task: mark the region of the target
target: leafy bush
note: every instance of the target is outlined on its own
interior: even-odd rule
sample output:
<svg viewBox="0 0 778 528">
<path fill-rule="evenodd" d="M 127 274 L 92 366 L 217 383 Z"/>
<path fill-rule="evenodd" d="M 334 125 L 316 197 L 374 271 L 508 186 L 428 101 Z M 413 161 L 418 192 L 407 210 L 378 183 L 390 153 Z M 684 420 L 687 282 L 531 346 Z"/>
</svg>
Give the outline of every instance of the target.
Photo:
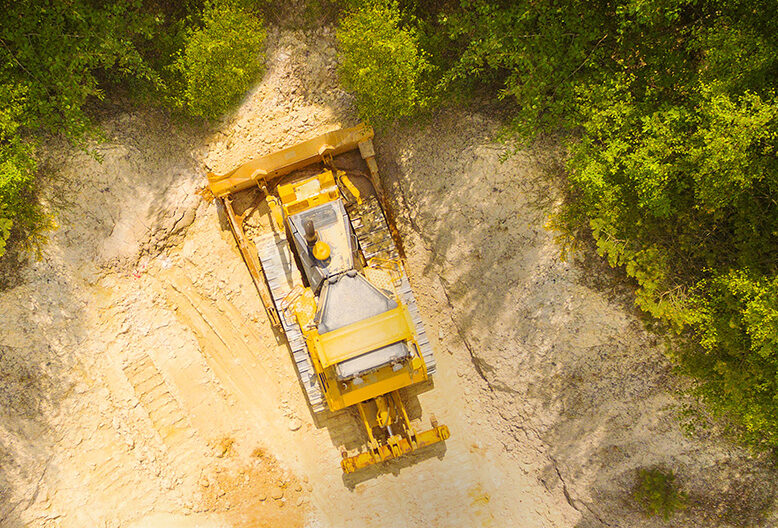
<svg viewBox="0 0 778 528">
<path fill-rule="evenodd" d="M 651 469 L 639 469 L 637 483 L 633 492 L 633 498 L 644 510 L 649 518 L 659 514 L 665 520 L 669 519 L 674 513 L 685 508 L 687 500 L 687 496 L 684 492 L 680 491 L 675 483 L 675 474 L 671 471 L 664 471 L 660 469 L 655 468 Z"/>
<path fill-rule="evenodd" d="M 389 122 L 397 118 L 412 115 L 426 106 L 429 98 L 424 89 L 424 78 L 432 70 L 425 53 L 419 47 L 418 35 L 413 28 L 401 26 L 399 8 L 396 1 L 385 2 L 374 1 L 352 11 L 342 20 L 337 36 L 340 49 L 340 74 L 343 85 L 355 94 L 360 114 L 365 120 L 377 123 Z"/>
<path fill-rule="evenodd" d="M 450 94 L 462 92 L 477 83 L 508 102 L 514 118 L 507 132 L 523 142 L 542 132 L 565 132 L 571 156 L 568 163 L 569 201 L 552 222 L 571 245 L 592 235 L 601 256 L 636 280 L 636 303 L 679 337 L 669 354 L 681 370 L 697 379 L 696 390 L 715 412 L 736 426 L 747 442 L 778 449 L 778 175 L 778 14 L 769 0 L 616 0 L 562 0 L 551 2 L 492 0 L 462 0 L 458 2 L 406 1 L 389 16 L 381 12 L 353 30 L 353 50 L 369 49 L 376 35 L 394 35 L 403 20 L 403 31 L 419 30 L 418 55 L 435 65 L 424 82 Z M 357 98 L 364 111 L 390 118 L 400 113 L 382 98 L 379 84 L 363 83 Z M 391 51 L 376 64 L 345 48 L 350 54 L 348 72 L 364 70 L 366 79 L 375 81 L 382 63 L 396 61 Z"/>
<path fill-rule="evenodd" d="M 4 104 L 0 108 L 0 257 L 3 254 L 14 223 L 12 219 L 17 218 L 20 223 L 27 223 L 33 219 L 27 218 L 31 210 L 25 206 L 22 197 L 26 194 L 30 187 L 34 163 L 31 157 L 31 147 L 21 141 L 18 135 L 19 122 L 23 117 L 25 109 L 25 88 L 4 84 L 0 86 L 0 99 Z"/>
<path fill-rule="evenodd" d="M 700 319 L 693 329 L 702 349 L 687 348 L 681 357 L 683 368 L 700 380 L 699 392 L 722 415 L 735 417 L 742 435 L 750 444 L 775 448 L 778 444 L 778 406 L 775 401 L 778 390 L 778 276 L 766 277 L 741 268 L 724 273 L 720 272 L 700 285 L 700 296 L 690 300 Z"/>
<path fill-rule="evenodd" d="M 567 206 L 568 227 L 585 224 L 591 228 L 599 252 L 614 266 L 621 266 L 637 281 L 636 303 L 683 338 L 669 353 L 681 370 L 697 379 L 697 391 L 713 410 L 737 426 L 744 441 L 765 447 L 778 447 L 778 356 L 771 340 L 777 337 L 775 305 L 778 291 L 778 160 L 775 149 L 778 136 L 778 101 L 774 94 L 774 81 L 764 73 L 778 69 L 775 32 L 778 16 L 761 3 L 754 4 L 754 12 L 743 12 L 737 1 L 716 6 L 679 4 L 671 16 L 653 18 L 648 33 L 660 28 L 677 36 L 673 52 L 676 58 L 646 54 L 643 68 L 624 68 L 610 79 L 591 81 L 578 89 L 575 101 L 581 140 L 572 143 L 569 167 L 571 192 L 578 198 Z M 727 44 L 718 48 L 706 48 L 713 42 Z M 668 67 L 677 63 L 684 67 L 678 70 Z"/>
<path fill-rule="evenodd" d="M 33 178 L 35 167 L 35 163 L 31 156 L 31 147 L 22 143 L 17 143 L 0 147 L 0 257 L 4 254 L 7 242 L 13 232 L 23 232 L 32 235 L 48 225 L 43 214 L 35 204 L 33 193 Z"/>
<path fill-rule="evenodd" d="M 586 75 L 600 70 L 602 61 L 615 37 L 613 31 L 615 12 L 609 3 L 573 0 L 551 4 L 525 1 L 511 2 L 480 0 L 463 0 L 459 8 L 445 10 L 437 15 L 439 26 L 428 30 L 447 35 L 447 41 L 437 42 L 438 53 L 456 57 L 441 77 L 439 88 L 453 93 L 478 78 L 485 84 L 496 84 L 499 88 L 499 99 L 514 99 L 519 104 L 513 109 L 512 132 L 515 137 L 523 139 L 533 136 L 540 129 L 551 129 L 575 126 L 575 88 Z"/>
<path fill-rule="evenodd" d="M 266 36 L 260 21 L 252 14 L 259 2 L 248 0 L 221 0 L 217 3 L 194 0 L 183 2 L 145 2 L 141 0 L 102 3 L 89 0 L 71 0 L 64 2 L 34 0 L 23 2 L 5 2 L 0 13 L 0 256 L 4 254 L 10 241 L 26 246 L 51 224 L 36 201 L 35 149 L 40 133 L 61 133 L 73 143 L 83 148 L 100 133 L 87 111 L 90 102 L 104 98 L 105 91 L 128 88 L 134 94 L 154 95 L 156 103 L 172 103 L 195 115 L 214 117 L 223 111 L 245 91 L 261 69 L 260 48 Z"/>
<path fill-rule="evenodd" d="M 192 114 L 210 119 L 218 117 L 241 97 L 263 69 L 262 49 L 267 35 L 260 19 L 231 3 L 223 2 L 209 2 L 206 6 L 200 23 L 188 30 L 183 47 L 172 66 L 172 70 L 180 76 L 180 85 L 174 84 L 174 89 L 180 89 L 180 93 L 172 93 L 175 103 Z"/>
<path fill-rule="evenodd" d="M 627 81 L 622 86 L 586 95 L 581 108 L 586 114 L 583 139 L 571 146 L 573 156 L 569 164 L 571 188 L 578 196 L 577 202 L 568 205 L 574 216 L 590 225 L 599 252 L 614 266 L 621 266 L 637 281 L 636 304 L 692 342 L 680 342 L 671 353 L 681 370 L 698 379 L 697 392 L 720 414 L 740 425 L 745 441 L 764 446 L 778 447 L 778 355 L 771 340 L 778 336 L 774 310 L 778 292 L 776 265 L 778 258 L 778 160 L 774 154 L 778 129 L 778 101 L 768 94 L 766 99 L 750 92 L 735 96 L 699 86 L 692 102 L 648 108 L 639 106 Z"/>
<path fill-rule="evenodd" d="M 35 197 L 35 133 L 41 131 L 62 133 L 76 144 L 83 145 L 97 131 L 83 108 L 89 99 L 103 97 L 99 78 L 107 79 L 109 70 L 116 80 L 132 76 L 155 82 L 157 76 L 143 61 L 135 46 L 135 41 L 149 38 L 155 25 L 154 18 L 143 13 L 141 2 L 126 2 L 100 7 L 85 0 L 75 0 L 67 2 L 6 2 L 0 13 L 0 146 L 0 257 L 4 254 L 10 237 L 23 245 L 46 228 L 50 222 L 37 204 Z"/>
</svg>

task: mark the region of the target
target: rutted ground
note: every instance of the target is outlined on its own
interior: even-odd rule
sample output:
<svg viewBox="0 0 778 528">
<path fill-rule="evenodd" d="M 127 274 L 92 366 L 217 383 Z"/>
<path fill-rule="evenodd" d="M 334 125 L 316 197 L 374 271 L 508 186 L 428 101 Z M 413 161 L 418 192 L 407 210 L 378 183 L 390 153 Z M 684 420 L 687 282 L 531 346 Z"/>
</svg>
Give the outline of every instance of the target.
<svg viewBox="0 0 778 528">
<path fill-rule="evenodd" d="M 354 447 L 361 439 L 356 418 L 345 413 L 315 423 L 307 408 L 286 346 L 272 331 L 230 233 L 224 230 L 215 205 L 197 194 L 206 170 L 224 171 L 248 159 L 355 121 L 350 97 L 337 87 L 332 32 L 327 28 L 310 33 L 284 31 L 271 34 L 267 74 L 234 115 L 212 134 L 180 128 L 155 113 L 117 110 L 103 120 L 109 140 L 98 148 L 104 163 L 62 145 L 50 143 L 45 164 L 58 174 L 45 195 L 60 217 L 42 259 L 24 268 L 21 283 L 1 293 L 0 377 L 0 517 L 2 526 L 404 526 L 649 526 L 627 501 L 636 468 L 657 463 L 674 467 L 695 501 L 682 519 L 685 526 L 774 525 L 758 512 L 771 508 L 775 476 L 763 460 L 755 460 L 717 436 L 684 438 L 673 417 L 675 384 L 651 336 L 646 334 L 607 277 L 596 281 L 597 267 L 561 262 L 544 224 L 559 195 L 555 186 L 557 150 L 549 145 L 511 156 L 491 141 L 498 122 L 482 114 L 447 113 L 422 128 L 389 130 L 377 138 L 378 160 L 408 251 L 411 280 L 438 353 L 436 384 L 408 397 L 411 413 L 426 421 L 432 412 L 453 431 L 447 445 L 346 478 L 340 474 L 338 447 Z"/>
</svg>

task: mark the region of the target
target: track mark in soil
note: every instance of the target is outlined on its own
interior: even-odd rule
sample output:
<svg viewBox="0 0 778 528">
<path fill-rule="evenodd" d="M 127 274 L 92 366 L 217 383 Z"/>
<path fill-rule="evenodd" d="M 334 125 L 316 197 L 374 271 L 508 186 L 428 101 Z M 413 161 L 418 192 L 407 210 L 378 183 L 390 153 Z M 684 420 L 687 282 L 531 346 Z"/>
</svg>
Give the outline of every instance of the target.
<svg viewBox="0 0 778 528">
<path fill-rule="evenodd" d="M 259 423 L 269 427 L 280 418 L 275 413 L 280 396 L 276 381 L 260 364 L 259 349 L 262 345 L 262 338 L 247 323 L 244 315 L 229 301 L 219 296 L 216 300 L 206 297 L 187 277 L 177 273 L 168 273 L 157 277 L 169 305 L 173 307 L 179 321 L 192 331 L 198 342 L 205 361 L 223 387 L 259 419 Z"/>
<path fill-rule="evenodd" d="M 75 482 L 80 482 L 84 486 L 69 490 L 68 500 L 88 506 L 92 504 L 99 504 L 98 511 L 118 513 L 132 513 L 150 506 L 154 499 L 150 494 L 143 491 L 143 476 L 137 472 L 135 459 L 131 455 L 116 429 L 109 424 L 101 424 L 80 443 L 79 449 L 73 457 L 60 465 L 58 472 L 62 475 L 67 475 Z M 88 507 L 84 515 L 91 515 L 96 512 Z"/>
<path fill-rule="evenodd" d="M 132 385 L 141 404 L 148 414 L 155 428 L 170 452 L 172 467 L 179 468 L 185 463 L 190 453 L 195 433 L 188 421 L 186 416 L 178 402 L 169 390 L 162 374 L 149 357 L 146 354 L 123 368 L 125 375 Z"/>
</svg>

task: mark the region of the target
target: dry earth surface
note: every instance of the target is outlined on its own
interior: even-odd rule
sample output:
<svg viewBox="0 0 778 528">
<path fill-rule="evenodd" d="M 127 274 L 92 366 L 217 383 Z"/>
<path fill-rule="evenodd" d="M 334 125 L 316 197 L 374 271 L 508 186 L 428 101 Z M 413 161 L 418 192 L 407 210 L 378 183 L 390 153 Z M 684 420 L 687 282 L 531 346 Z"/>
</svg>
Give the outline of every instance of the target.
<svg viewBox="0 0 778 528">
<path fill-rule="evenodd" d="M 769 460 L 732 445 L 715 427 L 683 435 L 676 415 L 686 402 L 655 337 L 646 332 L 630 305 L 628 289 L 586 253 L 564 262 L 545 223 L 560 199 L 560 150 L 550 143 L 513 153 L 493 140 L 500 123 L 488 110 L 447 110 L 423 125 L 381 131 L 375 142 L 384 183 L 405 244 L 411 280 L 439 358 L 435 384 L 406 395 L 412 414 L 425 420 L 432 412 L 453 434 L 446 444 L 345 478 L 339 471 L 339 446 L 354 447 L 362 440 L 355 416 L 343 412 L 315 423 L 306 405 L 285 343 L 273 333 L 229 230 L 225 232 L 216 207 L 198 194 L 207 170 L 224 171 L 257 156 L 356 121 L 352 99 L 337 86 L 333 30 L 328 27 L 314 31 L 271 30 L 267 72 L 241 106 L 214 131 L 193 130 L 157 113 L 116 106 L 101 119 L 109 140 L 95 147 L 103 162 L 56 141 L 48 142 L 42 162 L 52 177 L 43 196 L 59 223 L 38 259 L 17 270 L 17 279 L 0 294 L 0 525 L 4 527 L 381 527 L 385 526 L 492 527 L 688 527 L 776 526 L 776 473 Z M 639 467 L 671 467 L 690 497 L 688 508 L 668 522 L 644 517 L 630 497 Z"/>
</svg>

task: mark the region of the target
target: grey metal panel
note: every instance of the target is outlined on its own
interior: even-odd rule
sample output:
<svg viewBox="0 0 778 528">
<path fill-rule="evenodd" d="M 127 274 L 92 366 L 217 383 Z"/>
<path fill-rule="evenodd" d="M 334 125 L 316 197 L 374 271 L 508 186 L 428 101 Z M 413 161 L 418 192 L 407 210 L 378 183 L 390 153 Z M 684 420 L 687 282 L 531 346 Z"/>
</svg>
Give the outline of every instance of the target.
<svg viewBox="0 0 778 528">
<path fill-rule="evenodd" d="M 316 316 L 319 334 L 330 332 L 381 314 L 398 307 L 397 302 L 383 293 L 362 275 L 352 270 L 347 273 L 331 277 L 324 283 L 319 299 L 319 309 Z M 397 363 L 411 355 L 405 342 L 397 342 L 363 354 L 337 364 L 335 370 L 338 378 L 342 380 L 352 378 L 393 363 Z"/>
<path fill-rule="evenodd" d="M 319 306 L 316 317 L 320 334 L 332 331 L 380 314 L 397 307 L 397 303 L 374 286 L 362 275 L 354 271 L 329 278 L 326 282 L 319 297 Z"/>
<path fill-rule="evenodd" d="M 402 361 L 410 356 L 410 352 L 405 342 L 400 341 L 360 355 L 337 364 L 336 371 L 339 379 L 343 380 L 360 376 L 366 373 L 393 363 L 398 364 Z"/>
</svg>

